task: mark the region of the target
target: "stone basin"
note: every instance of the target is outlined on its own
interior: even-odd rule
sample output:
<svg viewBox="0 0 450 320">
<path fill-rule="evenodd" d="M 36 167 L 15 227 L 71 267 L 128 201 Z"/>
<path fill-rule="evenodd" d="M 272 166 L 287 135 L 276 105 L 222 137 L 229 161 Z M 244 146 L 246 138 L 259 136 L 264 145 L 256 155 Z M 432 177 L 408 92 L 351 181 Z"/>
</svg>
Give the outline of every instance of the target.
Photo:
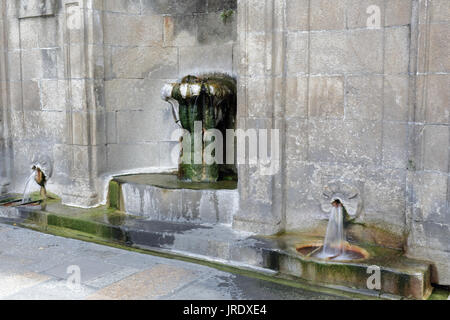
<svg viewBox="0 0 450 320">
<path fill-rule="evenodd" d="M 330 258 L 322 258 L 316 254 L 321 251 L 321 249 L 323 246 L 323 242 L 315 242 L 315 243 L 299 245 L 295 248 L 300 255 L 313 259 L 325 260 L 340 261 L 344 262 L 349 261 L 362 261 L 366 259 L 370 256 L 368 252 L 364 249 L 358 246 L 347 243 L 345 245 L 345 249 L 343 254 L 336 257 Z"/>
</svg>

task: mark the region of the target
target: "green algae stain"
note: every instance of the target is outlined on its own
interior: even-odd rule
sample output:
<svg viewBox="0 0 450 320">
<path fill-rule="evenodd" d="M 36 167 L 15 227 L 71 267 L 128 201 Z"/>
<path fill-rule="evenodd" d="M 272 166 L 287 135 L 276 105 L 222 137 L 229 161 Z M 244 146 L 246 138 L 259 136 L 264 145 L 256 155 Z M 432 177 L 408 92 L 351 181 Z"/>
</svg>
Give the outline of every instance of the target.
<svg viewBox="0 0 450 320">
<path fill-rule="evenodd" d="M 120 208 L 120 185 L 117 181 L 113 180 L 112 179 L 109 183 L 108 196 L 108 207 L 111 208 L 119 210 Z"/>
</svg>

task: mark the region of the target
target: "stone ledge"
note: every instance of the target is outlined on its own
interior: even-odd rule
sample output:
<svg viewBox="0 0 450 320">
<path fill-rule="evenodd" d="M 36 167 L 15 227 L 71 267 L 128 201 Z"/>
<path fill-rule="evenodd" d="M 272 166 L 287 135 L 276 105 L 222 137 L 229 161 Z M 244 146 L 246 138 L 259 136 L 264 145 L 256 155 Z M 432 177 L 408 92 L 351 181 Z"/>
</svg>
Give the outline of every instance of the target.
<svg viewBox="0 0 450 320">
<path fill-rule="evenodd" d="M 288 235 L 273 237 L 260 237 L 234 230 L 229 226 L 217 224 L 208 224 L 180 223 L 144 220 L 103 207 L 89 210 L 69 208 L 57 203 L 51 203 L 44 212 L 38 208 L 14 207 L 10 208 L 0 207 L 0 222 L 13 224 L 52 233 L 66 229 L 61 235 L 72 237 L 79 235 L 86 235 L 89 241 L 97 241 L 154 251 L 163 252 L 236 266 L 264 270 L 280 276 L 287 277 L 325 288 L 332 288 L 380 298 L 409 299 L 427 299 L 432 290 L 430 282 L 430 264 L 424 262 L 406 258 L 400 251 L 376 247 L 364 247 L 370 254 L 370 258 L 357 262 L 325 262 L 297 255 L 295 249 L 299 243 L 307 243 L 315 239 L 301 235 Z M 381 290 L 368 290 L 366 283 L 369 276 L 366 269 L 372 265 L 379 265 L 381 270 Z"/>
</svg>

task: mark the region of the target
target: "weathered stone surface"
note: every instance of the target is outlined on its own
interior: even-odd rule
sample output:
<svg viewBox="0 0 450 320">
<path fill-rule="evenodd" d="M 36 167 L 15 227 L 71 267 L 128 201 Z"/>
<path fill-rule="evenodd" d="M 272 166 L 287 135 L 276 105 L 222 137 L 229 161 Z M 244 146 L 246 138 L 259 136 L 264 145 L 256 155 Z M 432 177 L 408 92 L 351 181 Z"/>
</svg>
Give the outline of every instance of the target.
<svg viewBox="0 0 450 320">
<path fill-rule="evenodd" d="M 374 72 L 381 73 L 383 68 L 383 56 L 382 49 L 383 33 L 379 30 L 357 30 L 345 32 L 325 32 L 311 33 L 311 73 L 328 73 L 357 72 Z"/>
<path fill-rule="evenodd" d="M 308 73 L 308 35 L 304 33 L 288 33 L 286 41 L 287 41 L 286 56 L 287 69 L 289 73 L 294 75 L 300 73 Z"/>
<path fill-rule="evenodd" d="M 434 1 L 428 3 L 428 5 L 430 9 L 430 15 L 433 23 L 434 22 L 449 22 L 450 20 L 450 7 L 447 1 L 445 0 L 432 0 Z"/>
<path fill-rule="evenodd" d="M 381 120 L 383 115 L 383 77 L 377 76 L 363 76 L 353 77 L 347 77 L 346 90 L 346 97 L 347 101 L 346 112 L 346 118 L 356 120 Z"/>
<path fill-rule="evenodd" d="M 26 50 L 22 52 L 22 76 L 23 80 L 44 79 L 57 79 L 56 62 L 56 49 L 43 49 L 41 50 Z"/>
<path fill-rule="evenodd" d="M 333 179 L 345 179 L 365 192 L 362 197 L 365 210 L 361 218 L 373 226 L 394 232 L 400 241 L 411 231 L 406 248 L 411 255 L 435 262 L 434 281 L 449 285 L 448 240 L 448 177 L 449 111 L 448 16 L 448 0 L 419 1 L 405 0 L 345 0 L 233 1 L 181 0 L 159 1 L 88 0 L 82 3 L 60 3 L 52 16 L 17 19 L 22 1 L 3 1 L 0 22 L 0 73 L 2 118 L 1 165 L 12 162 L 10 191 L 21 192 L 29 169 L 28 157 L 43 151 L 55 158 L 55 175 L 50 182 L 66 204 L 98 205 L 103 188 L 100 176 L 122 171 L 161 170 L 173 167 L 170 154 L 178 145 L 169 134 L 175 128 L 169 106 L 160 100 L 160 87 L 190 73 L 221 71 L 232 73 L 238 78 L 238 123 L 241 128 L 279 128 L 283 163 L 279 174 L 263 177 L 258 170 L 245 166 L 239 169 L 239 210 L 232 223 L 237 229 L 268 234 L 286 230 L 315 232 L 322 236 L 328 215 L 319 207 L 323 186 Z M 367 7 L 376 4 L 381 10 L 381 29 L 367 29 Z M 221 11 L 238 6 L 232 17 L 224 24 L 220 16 Z M 186 202 L 182 213 L 189 217 L 197 215 Z M 199 216 L 216 212 L 205 204 Z M 4 141 L 10 141 L 12 147 L 7 149 Z M 215 250 L 226 252 L 226 246 Z"/>
<path fill-rule="evenodd" d="M 409 64 L 409 27 L 400 27 L 398 28 L 387 28 L 385 36 L 385 57 L 384 70 L 386 74 L 407 73 Z"/>
<path fill-rule="evenodd" d="M 313 161 L 335 162 L 369 164 L 376 164 L 380 163 L 381 157 L 380 145 L 382 132 L 380 123 L 375 122 L 331 120 L 311 120 L 309 130 L 309 157 Z"/>
<path fill-rule="evenodd" d="M 221 44 L 232 41 L 235 41 L 237 37 L 237 33 L 235 19 L 236 21 L 236 16 L 234 15 L 228 18 L 225 23 L 221 17 L 221 13 L 210 13 L 198 15 L 198 30 L 197 39 L 200 44 Z"/>
<path fill-rule="evenodd" d="M 401 25 L 407 25 L 411 23 L 412 4 L 413 0 L 394 0 L 390 1 L 386 1 L 386 16 L 385 18 L 386 26 Z"/>
<path fill-rule="evenodd" d="M 139 168 L 158 167 L 160 163 L 159 160 L 159 148 L 157 143 L 145 143 L 141 144 L 109 144 L 107 148 L 108 161 L 107 165 L 110 170 L 118 172 L 135 170 Z M 134 155 L 131 158 L 130 155 Z"/>
<path fill-rule="evenodd" d="M 345 25 L 345 1 L 341 1 L 337 2 L 332 0 L 315 0 L 310 2 L 310 10 L 311 14 L 310 18 L 311 30 L 337 30 L 344 29 Z"/>
<path fill-rule="evenodd" d="M 368 28 L 368 20 L 373 12 L 374 11 L 370 10 L 371 14 L 366 13 L 371 6 L 377 6 L 380 10 L 380 27 L 384 27 L 384 16 L 385 18 L 384 9 L 384 0 L 346 0 L 346 23 L 348 28 Z"/>
<path fill-rule="evenodd" d="M 226 10 L 231 10 L 229 9 L 236 10 L 237 8 L 237 0 L 208 0 L 208 11 L 211 12 Z"/>
<path fill-rule="evenodd" d="M 447 173 L 449 169 L 449 149 L 442 146 L 447 145 L 450 138 L 450 126 L 426 125 L 424 128 L 423 137 L 424 141 L 423 141 L 425 150 L 424 159 L 424 170 L 433 170 L 442 172 Z"/>
<path fill-rule="evenodd" d="M 107 11 L 118 12 L 130 14 L 139 14 L 141 10 L 141 5 L 140 0 L 110 0 L 104 2 L 104 10 Z"/>
<path fill-rule="evenodd" d="M 433 72 L 450 72 L 450 63 L 447 59 L 443 59 L 443 57 L 448 56 L 450 52 L 450 24 L 430 24 L 429 27 L 429 36 L 428 34 L 429 47 L 427 52 L 429 61 L 427 67 L 426 71 Z M 425 32 L 424 27 L 420 31 Z"/>
<path fill-rule="evenodd" d="M 450 111 L 448 107 L 448 102 L 450 98 L 449 90 L 444 89 L 449 87 L 450 83 L 450 75 L 424 75 L 417 77 L 417 97 L 418 107 L 416 111 L 416 117 L 417 121 L 424 122 L 433 123 L 448 124 L 449 122 Z"/>
<path fill-rule="evenodd" d="M 287 93 L 286 102 L 286 112 L 287 116 L 301 117 L 305 117 L 307 114 L 307 99 L 308 81 L 307 77 L 303 77 L 290 77 L 286 79 L 286 89 Z"/>
<path fill-rule="evenodd" d="M 198 44 L 198 15 L 182 15 L 164 16 L 164 46 L 194 46 Z"/>
<path fill-rule="evenodd" d="M 231 224 L 233 217 L 237 213 L 239 202 L 239 198 L 237 190 L 223 190 L 219 189 L 213 190 L 169 189 L 162 187 L 149 184 L 132 182 L 121 183 L 123 198 L 124 211 L 135 216 L 141 216 L 151 220 L 180 222 L 211 223 L 218 223 Z"/>
<path fill-rule="evenodd" d="M 56 0 L 20 0 L 19 14 L 19 18 L 24 18 L 42 16 L 46 16 L 55 14 L 55 10 Z"/>
<path fill-rule="evenodd" d="M 384 79 L 384 120 L 408 121 L 409 117 L 409 90 L 410 80 L 408 76 L 386 76 Z"/>
<path fill-rule="evenodd" d="M 135 111 L 117 112 L 117 131 L 119 143 L 147 142 L 170 141 L 172 133 L 177 129 L 172 117 L 171 112 L 167 107 L 164 112 L 144 111 Z M 161 127 L 160 123 L 165 123 L 165 125 Z"/>
<path fill-rule="evenodd" d="M 141 0 L 142 6 L 142 12 L 145 14 L 180 14 L 199 13 L 207 11 L 207 0 L 185 0 L 181 1 L 177 0 Z"/>
<path fill-rule="evenodd" d="M 223 45 L 217 46 L 214 45 L 189 48 L 185 47 L 180 47 L 180 58 L 179 75 L 185 75 L 193 73 L 197 74 L 201 72 L 221 72 L 230 73 L 233 67 L 232 58 L 232 51 L 233 47 L 232 44 L 227 44 Z"/>
<path fill-rule="evenodd" d="M 407 125 L 399 123 L 393 122 L 385 122 L 383 125 L 383 165 L 389 168 L 396 168 L 403 169 L 407 167 L 407 143 L 408 129 Z"/>
<path fill-rule="evenodd" d="M 286 14 L 287 30 L 293 31 L 308 30 L 308 14 L 309 0 L 291 0 L 286 2 Z"/>
<path fill-rule="evenodd" d="M 135 78 L 133 79 L 147 78 L 168 79 L 177 77 L 178 73 L 177 62 L 178 64 L 178 53 L 176 48 L 146 47 L 120 47 L 118 48 L 113 48 L 111 61 L 112 65 L 112 76 L 116 78 Z"/>
<path fill-rule="evenodd" d="M 163 18 L 160 16 L 137 16 L 114 13 L 105 13 L 104 18 L 105 29 L 104 40 L 105 44 L 129 46 L 150 46 L 162 43 L 163 37 Z"/>
<path fill-rule="evenodd" d="M 344 114 L 344 81 L 342 77 L 314 77 L 310 79 L 309 96 L 309 115 L 312 117 L 317 117 L 325 119 L 330 119 L 343 118 Z"/>
</svg>

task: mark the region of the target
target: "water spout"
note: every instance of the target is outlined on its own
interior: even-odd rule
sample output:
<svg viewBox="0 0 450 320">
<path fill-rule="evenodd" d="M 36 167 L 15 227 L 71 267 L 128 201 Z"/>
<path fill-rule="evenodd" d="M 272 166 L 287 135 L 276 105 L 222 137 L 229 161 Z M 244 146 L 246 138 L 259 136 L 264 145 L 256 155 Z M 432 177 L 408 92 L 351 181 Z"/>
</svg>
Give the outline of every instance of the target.
<svg viewBox="0 0 450 320">
<path fill-rule="evenodd" d="M 343 209 L 342 205 L 339 200 L 333 201 L 333 206 L 331 210 L 327 229 L 324 243 L 322 249 L 315 256 L 319 258 L 326 259 L 334 259 L 341 256 L 345 255 L 345 250 L 346 244 L 343 227 Z"/>
<path fill-rule="evenodd" d="M 30 201 L 31 201 L 30 194 L 31 183 L 35 175 L 35 174 L 34 170 L 33 172 L 28 178 L 26 181 L 23 194 L 22 200 L 22 204 L 24 204 Z"/>
</svg>

